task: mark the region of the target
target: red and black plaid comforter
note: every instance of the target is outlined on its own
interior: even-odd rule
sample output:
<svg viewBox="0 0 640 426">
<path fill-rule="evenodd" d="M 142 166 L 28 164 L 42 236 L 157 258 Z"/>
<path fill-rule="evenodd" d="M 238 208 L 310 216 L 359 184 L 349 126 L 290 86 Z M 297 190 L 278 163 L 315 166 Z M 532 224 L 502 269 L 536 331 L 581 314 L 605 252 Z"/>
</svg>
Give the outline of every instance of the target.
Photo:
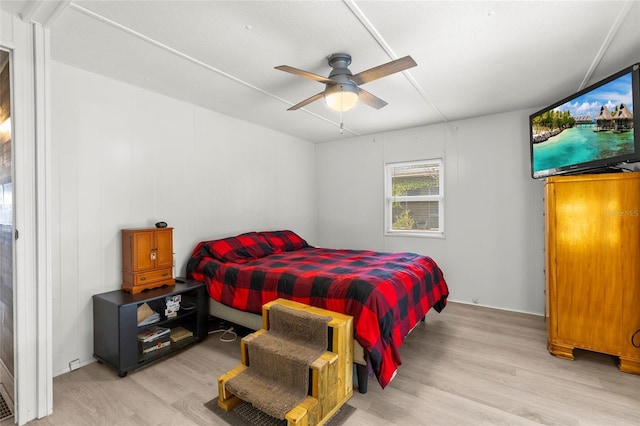
<svg viewBox="0 0 640 426">
<path fill-rule="evenodd" d="M 401 361 L 398 351 L 405 337 L 433 306 L 439 313 L 446 304 L 448 289 L 441 270 L 431 258 L 412 253 L 382 253 L 370 251 L 340 250 L 307 247 L 297 250 L 273 254 L 241 264 L 233 263 L 224 263 L 207 256 L 205 252 L 196 249 L 187 266 L 188 278 L 206 282 L 210 296 L 221 303 L 243 311 L 261 313 L 262 305 L 278 298 L 284 298 L 353 316 L 355 337 L 368 354 L 368 362 L 382 387 L 386 386 L 394 376 Z"/>
</svg>

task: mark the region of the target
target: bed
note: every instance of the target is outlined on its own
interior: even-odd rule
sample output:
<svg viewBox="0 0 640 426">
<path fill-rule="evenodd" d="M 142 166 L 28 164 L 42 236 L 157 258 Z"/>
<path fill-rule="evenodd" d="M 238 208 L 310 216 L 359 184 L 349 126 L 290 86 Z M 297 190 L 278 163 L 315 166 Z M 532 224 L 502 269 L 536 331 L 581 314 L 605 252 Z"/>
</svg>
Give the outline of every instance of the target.
<svg viewBox="0 0 640 426">
<path fill-rule="evenodd" d="M 280 297 L 354 316 L 354 338 L 361 348 L 361 354 L 354 353 L 354 362 L 367 365 L 368 370 L 374 374 L 382 388 L 386 387 L 395 375 L 401 362 L 398 350 L 407 334 L 422 320 L 431 308 L 439 312 L 445 307 L 448 294 L 447 284 L 438 265 L 429 257 L 412 253 L 386 253 L 364 250 L 329 249 L 313 247 L 292 230 L 250 232 L 232 237 L 198 242 L 187 264 L 187 278 L 205 282 L 212 301 L 209 314 L 253 328 L 261 323 L 255 321 L 250 325 L 239 322 L 261 315 L 262 305 Z M 366 378 L 360 367 L 358 377 L 359 391 L 366 391 Z"/>
</svg>

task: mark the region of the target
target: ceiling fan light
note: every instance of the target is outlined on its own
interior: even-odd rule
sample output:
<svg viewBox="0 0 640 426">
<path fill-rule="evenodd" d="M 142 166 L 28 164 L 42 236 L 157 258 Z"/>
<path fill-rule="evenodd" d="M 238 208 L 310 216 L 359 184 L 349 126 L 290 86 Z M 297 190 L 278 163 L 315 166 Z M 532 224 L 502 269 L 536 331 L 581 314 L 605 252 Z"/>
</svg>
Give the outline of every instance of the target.
<svg viewBox="0 0 640 426">
<path fill-rule="evenodd" d="M 358 101 L 358 92 L 357 87 L 353 84 L 337 84 L 333 85 L 328 85 L 324 93 L 325 102 L 329 108 L 337 112 L 343 112 L 352 109 Z"/>
</svg>

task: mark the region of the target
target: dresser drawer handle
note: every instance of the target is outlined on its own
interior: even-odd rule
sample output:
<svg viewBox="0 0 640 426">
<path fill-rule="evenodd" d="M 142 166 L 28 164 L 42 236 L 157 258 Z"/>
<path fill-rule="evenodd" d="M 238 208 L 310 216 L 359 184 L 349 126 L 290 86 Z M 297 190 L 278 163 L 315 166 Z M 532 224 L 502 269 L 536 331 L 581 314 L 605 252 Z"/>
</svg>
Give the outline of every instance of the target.
<svg viewBox="0 0 640 426">
<path fill-rule="evenodd" d="M 146 279 L 146 277 L 142 276 L 144 277 L 140 277 L 140 281 L 145 281 Z"/>
<path fill-rule="evenodd" d="M 163 276 L 164 277 L 168 276 L 168 273 L 163 273 L 162 277 Z"/>
</svg>

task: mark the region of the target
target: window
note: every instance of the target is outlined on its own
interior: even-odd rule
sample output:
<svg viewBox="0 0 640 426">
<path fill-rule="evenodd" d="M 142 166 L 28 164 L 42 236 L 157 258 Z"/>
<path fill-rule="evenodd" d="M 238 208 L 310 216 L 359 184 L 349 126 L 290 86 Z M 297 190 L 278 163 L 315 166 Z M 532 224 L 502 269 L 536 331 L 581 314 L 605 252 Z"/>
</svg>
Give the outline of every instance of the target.
<svg viewBox="0 0 640 426">
<path fill-rule="evenodd" d="M 412 162 L 391 163 L 385 164 L 385 233 L 389 235 L 395 234 L 440 237 L 444 236 L 444 197 L 443 174 L 443 159 L 432 159 Z"/>
</svg>

